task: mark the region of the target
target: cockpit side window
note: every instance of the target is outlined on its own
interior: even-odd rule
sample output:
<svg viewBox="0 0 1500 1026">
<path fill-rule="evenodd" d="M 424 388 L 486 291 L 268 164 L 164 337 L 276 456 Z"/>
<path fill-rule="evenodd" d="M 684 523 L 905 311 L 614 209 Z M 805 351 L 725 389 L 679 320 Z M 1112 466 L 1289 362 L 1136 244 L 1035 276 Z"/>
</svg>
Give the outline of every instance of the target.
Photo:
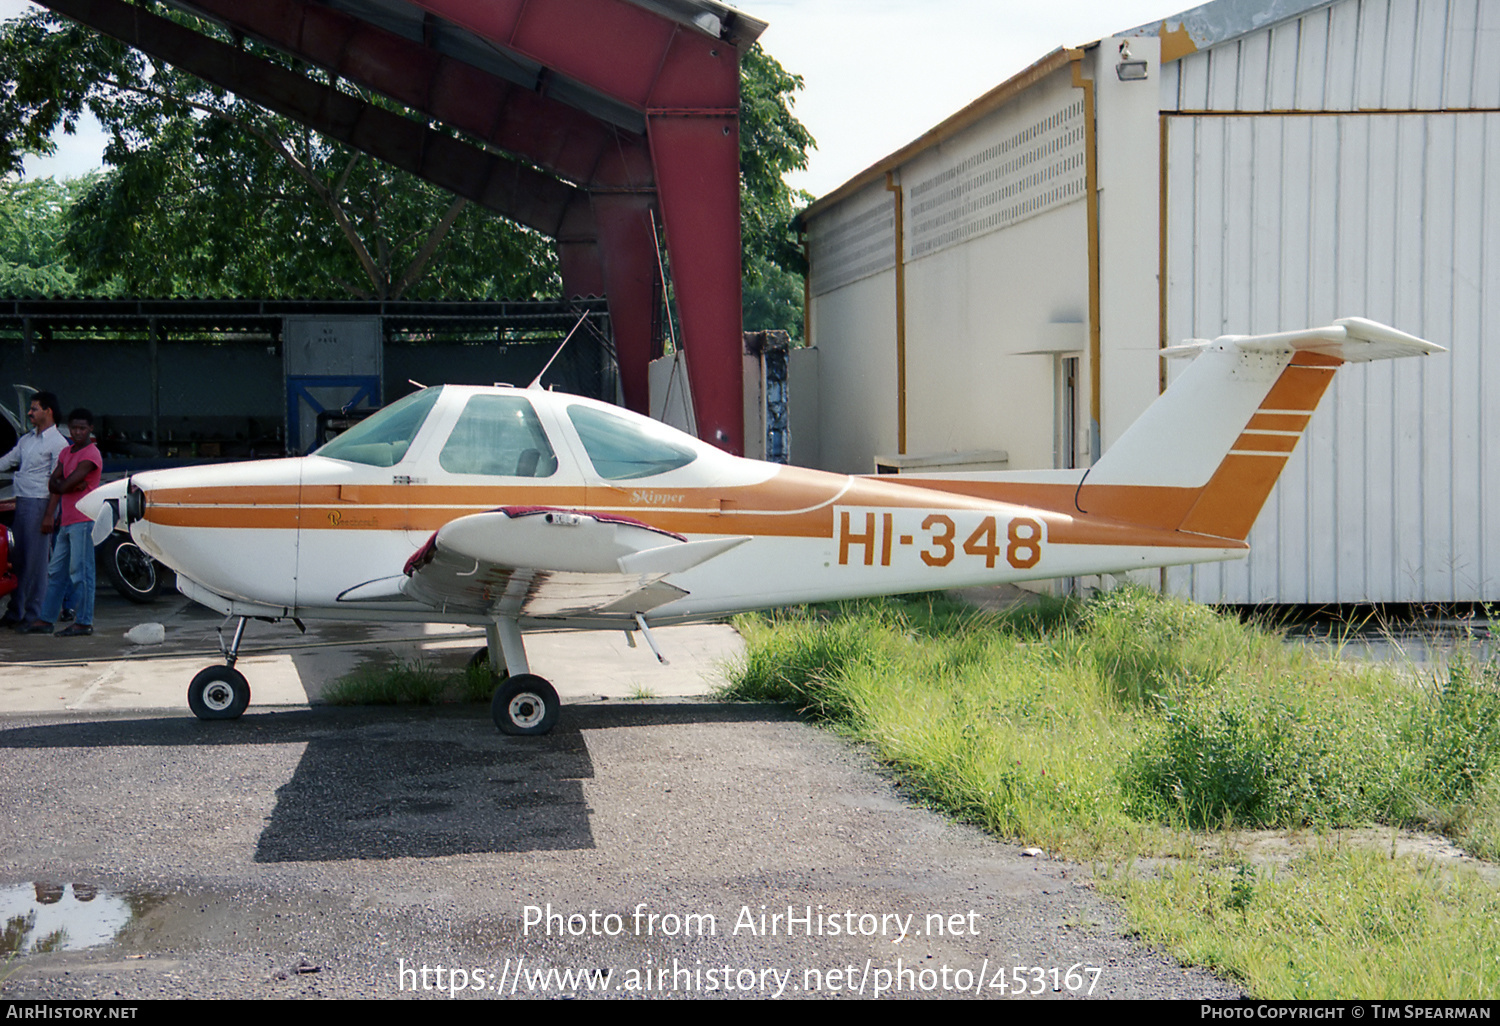
<svg viewBox="0 0 1500 1026">
<path fill-rule="evenodd" d="M 697 452 L 671 436 L 676 432 L 648 421 L 616 415 L 589 406 L 573 405 L 567 411 L 592 465 L 601 478 L 608 480 L 626 480 L 653 476 L 685 466 L 697 458 Z"/>
<path fill-rule="evenodd" d="M 557 459 L 535 412 L 527 400 L 517 395 L 473 395 L 463 410 L 439 456 L 439 464 L 449 473 L 538 478 L 550 477 L 557 469 Z"/>
<path fill-rule="evenodd" d="M 394 466 L 402 460 L 426 419 L 441 392 L 441 387 L 433 387 L 411 394 L 375 413 L 317 450 L 317 455 L 340 460 L 380 467 Z"/>
</svg>

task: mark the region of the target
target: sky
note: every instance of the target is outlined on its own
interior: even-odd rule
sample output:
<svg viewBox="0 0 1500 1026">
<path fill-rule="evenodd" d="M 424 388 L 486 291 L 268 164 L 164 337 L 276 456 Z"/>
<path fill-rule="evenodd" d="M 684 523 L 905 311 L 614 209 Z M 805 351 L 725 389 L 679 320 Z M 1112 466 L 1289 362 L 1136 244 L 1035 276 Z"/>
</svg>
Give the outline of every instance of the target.
<svg viewBox="0 0 1500 1026">
<path fill-rule="evenodd" d="M 740 0 L 737 7 L 770 24 L 760 42 L 787 70 L 805 78 L 794 111 L 818 142 L 807 170 L 789 176 L 790 185 L 817 196 L 824 194 L 909 142 L 990 89 L 1059 47 L 1081 45 L 1195 6 L 1190 0 L 1056 0 L 1048 5 L 1024 0 Z M 76 176 L 99 166 L 104 139 L 97 125 L 87 125 L 74 137 L 60 137 L 55 157 L 28 161 L 27 175 Z M 0 0 L 0 17 L 9 18 L 32 6 L 19 0 Z"/>
</svg>

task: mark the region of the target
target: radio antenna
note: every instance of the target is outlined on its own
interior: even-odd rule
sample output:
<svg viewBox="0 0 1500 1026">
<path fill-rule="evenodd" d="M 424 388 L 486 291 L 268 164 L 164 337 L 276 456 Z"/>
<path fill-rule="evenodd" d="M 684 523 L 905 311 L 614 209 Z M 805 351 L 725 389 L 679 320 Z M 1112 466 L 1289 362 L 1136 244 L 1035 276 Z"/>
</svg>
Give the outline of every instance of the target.
<svg viewBox="0 0 1500 1026">
<path fill-rule="evenodd" d="M 580 327 L 584 324 L 591 311 L 585 310 L 578 320 L 528 387 L 529 389 L 542 390 L 540 382 L 542 378 Z"/>
</svg>

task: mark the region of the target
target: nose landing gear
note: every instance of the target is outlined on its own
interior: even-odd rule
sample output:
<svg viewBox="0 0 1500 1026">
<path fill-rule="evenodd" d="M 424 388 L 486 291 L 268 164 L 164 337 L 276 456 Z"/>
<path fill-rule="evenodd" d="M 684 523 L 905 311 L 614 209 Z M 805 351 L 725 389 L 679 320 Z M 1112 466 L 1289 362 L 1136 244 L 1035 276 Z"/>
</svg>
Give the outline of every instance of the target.
<svg viewBox="0 0 1500 1026">
<path fill-rule="evenodd" d="M 214 665 L 201 670 L 191 681 L 188 691 L 188 704 L 195 716 L 202 720 L 217 720 L 237 718 L 244 713 L 251 700 L 250 688 L 245 676 L 231 667 Z"/>
<path fill-rule="evenodd" d="M 234 666 L 243 637 L 247 618 L 239 616 L 232 640 L 226 648 L 220 627 L 220 647 L 227 664 L 209 666 L 194 676 L 188 688 L 188 705 L 199 720 L 215 720 L 236 719 L 244 713 L 251 700 L 250 688 L 247 680 Z"/>
</svg>

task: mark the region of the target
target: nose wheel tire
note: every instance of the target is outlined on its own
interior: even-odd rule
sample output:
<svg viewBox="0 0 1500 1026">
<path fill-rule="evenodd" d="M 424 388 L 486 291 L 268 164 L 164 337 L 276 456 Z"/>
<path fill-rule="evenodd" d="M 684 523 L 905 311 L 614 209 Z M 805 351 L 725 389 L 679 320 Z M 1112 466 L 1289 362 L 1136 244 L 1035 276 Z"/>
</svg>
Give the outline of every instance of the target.
<svg viewBox="0 0 1500 1026">
<path fill-rule="evenodd" d="M 217 720 L 236 719 L 244 713 L 251 700 L 250 688 L 245 677 L 235 669 L 221 664 L 204 668 L 191 681 L 188 691 L 188 704 L 195 716 L 201 720 Z"/>
<path fill-rule="evenodd" d="M 500 732 L 510 735 L 532 736 L 545 734 L 551 731 L 559 715 L 560 701 L 554 687 L 543 678 L 532 674 L 523 674 L 510 677 L 496 689 L 492 702 L 492 717 Z"/>
</svg>

